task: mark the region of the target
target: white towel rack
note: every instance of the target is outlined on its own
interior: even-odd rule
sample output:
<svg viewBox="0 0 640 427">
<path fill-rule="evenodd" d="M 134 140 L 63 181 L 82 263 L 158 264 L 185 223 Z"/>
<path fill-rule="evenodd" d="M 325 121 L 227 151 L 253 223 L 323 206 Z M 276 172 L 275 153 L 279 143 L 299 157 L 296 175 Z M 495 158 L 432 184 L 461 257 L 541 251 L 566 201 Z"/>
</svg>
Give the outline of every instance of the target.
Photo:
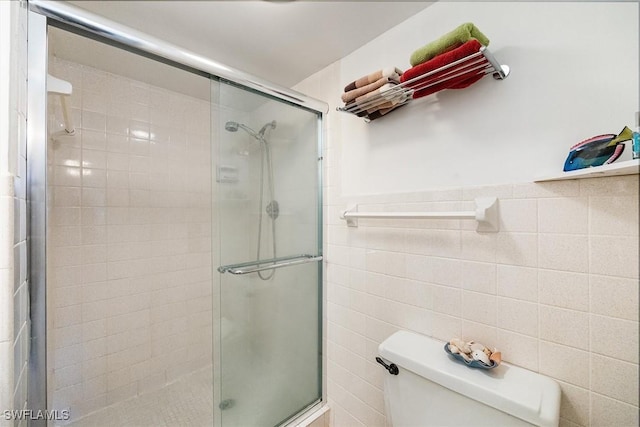
<svg viewBox="0 0 640 427">
<path fill-rule="evenodd" d="M 497 198 L 492 197 L 475 198 L 476 209 L 472 211 L 434 212 L 359 212 L 356 205 L 342 212 L 341 219 L 346 220 L 348 227 L 358 227 L 358 219 L 468 219 L 477 221 L 477 231 L 482 232 L 495 232 L 499 231 L 498 209 L 498 203 Z"/>
<path fill-rule="evenodd" d="M 436 85 L 463 75 L 472 74 L 492 74 L 495 80 L 504 80 L 510 73 L 510 67 L 499 63 L 486 47 L 482 46 L 479 51 L 436 69 L 394 86 L 368 98 L 364 95 L 365 100 L 342 107 L 337 107 L 336 110 L 362 116 L 366 114 L 366 110 L 375 108 L 389 101 L 393 101 L 399 105 L 409 102 L 412 98 L 414 92 Z M 437 78 L 429 79 L 428 77 L 438 75 Z M 365 116 L 365 122 L 369 121 Z"/>
</svg>

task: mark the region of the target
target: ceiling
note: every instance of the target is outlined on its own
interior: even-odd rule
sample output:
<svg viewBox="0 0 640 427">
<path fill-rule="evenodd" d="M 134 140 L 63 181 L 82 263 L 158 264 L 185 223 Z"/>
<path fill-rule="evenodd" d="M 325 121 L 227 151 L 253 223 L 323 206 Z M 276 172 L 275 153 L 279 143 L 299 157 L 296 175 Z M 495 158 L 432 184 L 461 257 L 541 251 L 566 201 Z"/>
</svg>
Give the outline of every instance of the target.
<svg viewBox="0 0 640 427">
<path fill-rule="evenodd" d="M 433 2 L 411 1 L 407 2 L 385 1 L 196 1 L 131 1 L 68 1 L 72 4 L 224 64 L 286 87 L 290 87 L 353 51 L 389 29 L 429 6 Z M 83 62 L 81 57 L 68 57 L 67 59 Z"/>
</svg>

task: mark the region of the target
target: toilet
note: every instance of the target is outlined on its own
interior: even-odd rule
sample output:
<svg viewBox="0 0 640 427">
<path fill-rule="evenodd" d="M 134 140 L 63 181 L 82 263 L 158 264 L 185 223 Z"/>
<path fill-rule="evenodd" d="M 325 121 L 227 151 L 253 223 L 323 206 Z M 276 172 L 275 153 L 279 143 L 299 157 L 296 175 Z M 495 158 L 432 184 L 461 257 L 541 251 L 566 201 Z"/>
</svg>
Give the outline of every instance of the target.
<svg viewBox="0 0 640 427">
<path fill-rule="evenodd" d="M 450 426 L 463 427 L 489 426 L 493 427 L 532 426 L 557 427 L 559 420 L 560 400 L 561 394 L 559 385 L 552 379 L 525 369 L 503 363 L 491 370 L 470 368 L 449 356 L 444 349 L 445 343 L 428 337 L 406 331 L 398 331 L 381 343 L 378 350 L 383 362 L 396 365 L 397 369 L 388 369 L 395 374 L 384 372 L 384 397 L 387 416 L 391 426 L 397 427 Z"/>
</svg>

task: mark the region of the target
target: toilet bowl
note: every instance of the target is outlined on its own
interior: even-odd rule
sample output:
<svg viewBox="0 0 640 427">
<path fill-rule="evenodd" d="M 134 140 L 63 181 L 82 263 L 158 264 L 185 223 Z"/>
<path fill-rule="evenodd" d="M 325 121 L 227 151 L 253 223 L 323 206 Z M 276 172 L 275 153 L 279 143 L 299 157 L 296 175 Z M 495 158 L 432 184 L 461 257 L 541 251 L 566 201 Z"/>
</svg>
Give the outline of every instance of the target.
<svg viewBox="0 0 640 427">
<path fill-rule="evenodd" d="M 444 350 L 444 342 L 406 331 L 398 331 L 379 345 L 379 354 L 385 361 L 397 365 L 397 375 L 385 373 L 384 386 L 385 405 L 388 419 L 393 427 L 454 426 L 490 426 L 494 427 L 513 426 L 531 426 L 556 427 L 559 421 L 560 391 L 559 385 L 552 379 L 525 369 L 503 363 L 494 369 L 488 370 L 470 368 L 454 360 Z"/>
</svg>

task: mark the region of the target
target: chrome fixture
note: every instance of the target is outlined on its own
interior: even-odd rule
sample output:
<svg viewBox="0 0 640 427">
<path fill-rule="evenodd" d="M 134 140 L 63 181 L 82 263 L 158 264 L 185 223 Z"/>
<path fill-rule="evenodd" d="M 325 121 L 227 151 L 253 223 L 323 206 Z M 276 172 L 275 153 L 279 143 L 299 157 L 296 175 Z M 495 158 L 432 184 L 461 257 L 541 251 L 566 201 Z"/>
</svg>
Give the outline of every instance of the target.
<svg viewBox="0 0 640 427">
<path fill-rule="evenodd" d="M 264 170 L 266 161 L 267 173 L 267 183 L 269 194 L 269 201 L 264 209 L 271 220 L 272 252 L 273 259 L 277 258 L 276 245 L 276 236 L 275 221 L 279 215 L 279 205 L 274 196 L 274 186 L 272 160 L 270 145 L 265 134 L 269 131 L 276 128 L 277 122 L 274 120 L 267 123 L 257 132 L 248 126 L 234 121 L 227 121 L 225 124 L 225 130 L 232 132 L 237 132 L 239 128 L 245 131 L 259 142 L 261 147 L 260 188 L 257 248 L 257 261 L 259 266 L 261 263 L 262 222 L 263 212 L 264 188 Z M 259 277 L 263 280 L 270 280 L 276 272 L 272 271 L 267 275 L 262 275 L 261 270 L 273 269 L 271 267 L 252 270 L 258 273 Z M 266 262 L 274 262 L 272 260 Z"/>
<path fill-rule="evenodd" d="M 302 254 L 288 257 L 275 258 L 267 260 L 261 260 L 236 264 L 231 265 L 219 266 L 218 271 L 223 274 L 228 272 L 235 275 L 242 275 L 271 269 L 275 269 L 290 266 L 304 264 L 311 262 L 321 261 L 323 259 L 322 255 L 316 255 Z M 271 265 L 262 265 L 268 263 Z M 255 267 L 253 268 L 245 268 L 247 267 Z"/>
</svg>

